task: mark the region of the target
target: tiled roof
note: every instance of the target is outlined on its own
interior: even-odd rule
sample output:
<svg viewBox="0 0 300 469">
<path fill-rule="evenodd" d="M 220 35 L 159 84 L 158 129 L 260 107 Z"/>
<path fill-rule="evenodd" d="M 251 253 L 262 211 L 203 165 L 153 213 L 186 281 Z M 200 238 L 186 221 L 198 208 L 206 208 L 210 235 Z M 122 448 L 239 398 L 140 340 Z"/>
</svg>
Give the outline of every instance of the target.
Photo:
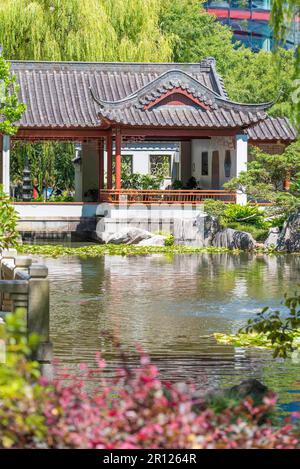
<svg viewBox="0 0 300 469">
<path fill-rule="evenodd" d="M 170 64 L 112 63 L 51 62 L 21 61 L 12 61 L 11 66 L 12 72 L 16 74 L 17 80 L 20 85 L 20 98 L 27 104 L 27 109 L 20 123 L 21 127 L 99 127 L 98 106 L 91 97 L 90 89 L 94 90 L 95 94 L 105 100 L 110 101 L 120 100 L 135 92 L 156 78 L 170 70 Z M 187 72 L 204 86 L 225 97 L 226 93 L 221 79 L 215 71 L 213 59 L 207 59 L 198 64 L 172 64 L 172 69 L 179 69 Z"/>
<path fill-rule="evenodd" d="M 292 141 L 297 138 L 296 130 L 295 129 L 287 118 L 276 118 L 268 117 L 268 118 L 252 127 L 247 129 L 247 133 L 250 139 L 256 141 L 268 141 L 275 140 Z"/>
<path fill-rule="evenodd" d="M 233 102 L 229 100 L 222 80 L 216 72 L 214 59 L 209 58 L 197 64 L 106 63 L 53 62 L 17 61 L 11 62 L 12 72 L 16 74 L 20 89 L 20 99 L 28 105 L 20 124 L 20 128 L 99 128 L 102 121 L 129 126 L 212 128 L 236 128 L 246 130 L 252 140 L 278 139 L 293 140 L 296 134 L 287 120 L 267 119 L 266 111 L 268 103 L 260 105 L 246 105 Z M 167 101 L 159 103 L 159 100 L 173 93 L 185 93 L 187 102 L 180 105 L 173 105 Z"/>
<path fill-rule="evenodd" d="M 92 93 L 95 100 L 99 105 L 99 116 L 109 121 L 118 124 L 130 126 L 188 127 L 199 128 L 228 128 L 245 127 L 258 122 L 267 117 L 265 110 L 270 103 L 259 105 L 246 105 L 233 102 L 222 96 L 204 85 L 184 71 L 171 69 L 132 94 L 121 100 L 108 101 L 98 98 Z M 162 99 L 173 91 L 176 95 L 185 93 L 196 102 L 191 101 L 185 105 L 162 105 L 156 104 L 157 100 Z"/>
</svg>

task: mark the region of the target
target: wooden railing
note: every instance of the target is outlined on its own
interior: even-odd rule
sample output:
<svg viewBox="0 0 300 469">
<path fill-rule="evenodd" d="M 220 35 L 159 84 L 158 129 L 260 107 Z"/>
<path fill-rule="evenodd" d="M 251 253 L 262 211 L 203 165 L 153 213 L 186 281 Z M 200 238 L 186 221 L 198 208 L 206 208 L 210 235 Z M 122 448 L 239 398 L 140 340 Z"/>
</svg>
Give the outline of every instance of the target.
<svg viewBox="0 0 300 469">
<path fill-rule="evenodd" d="M 206 199 L 220 200 L 226 203 L 236 203 L 236 195 L 234 192 L 230 192 L 223 190 L 142 190 L 122 189 L 120 190 L 100 190 L 100 202 L 123 204 L 144 204 L 148 205 L 153 204 L 192 204 L 190 205 L 201 204 Z"/>
</svg>

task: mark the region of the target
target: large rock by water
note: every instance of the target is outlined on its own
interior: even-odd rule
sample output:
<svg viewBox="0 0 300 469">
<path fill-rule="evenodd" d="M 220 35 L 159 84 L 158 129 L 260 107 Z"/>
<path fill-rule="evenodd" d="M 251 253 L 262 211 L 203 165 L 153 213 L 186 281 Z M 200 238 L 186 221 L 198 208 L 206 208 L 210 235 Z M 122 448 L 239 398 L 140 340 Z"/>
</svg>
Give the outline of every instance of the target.
<svg viewBox="0 0 300 469">
<path fill-rule="evenodd" d="M 213 240 L 212 245 L 219 248 L 237 249 L 249 251 L 254 249 L 256 243 L 252 235 L 246 232 L 236 230 L 228 228 L 222 230 L 217 232 Z"/>
<path fill-rule="evenodd" d="M 150 238 L 145 239 L 139 242 L 138 245 L 141 246 L 165 246 L 165 244 L 166 236 L 160 235 L 155 235 Z"/>
<path fill-rule="evenodd" d="M 226 394 L 232 397 L 236 398 L 240 398 L 242 399 L 246 397 L 252 397 L 256 401 L 262 401 L 265 396 L 269 391 L 269 390 L 264 384 L 259 381 L 255 379 L 248 379 L 243 381 L 238 385 L 234 386 L 228 390 L 227 390 Z"/>
<path fill-rule="evenodd" d="M 98 235 L 98 240 L 106 244 L 137 244 L 144 240 L 151 238 L 152 234 L 148 231 L 137 228 L 127 228 L 129 229 L 124 229 L 114 233 L 103 232 Z"/>
<path fill-rule="evenodd" d="M 274 228 L 270 228 L 267 239 L 266 240 L 263 247 L 268 248 L 274 247 L 275 249 L 277 246 L 280 234 L 280 229 L 277 227 L 272 227 Z"/>
<path fill-rule="evenodd" d="M 277 250 L 279 251 L 296 252 L 300 252 L 300 209 L 293 214 L 289 217 L 282 230 L 278 238 L 277 246 Z"/>
<path fill-rule="evenodd" d="M 174 236 L 176 243 L 183 244 L 200 247 L 207 247 L 212 245 L 212 242 L 215 235 L 220 229 L 220 226 L 217 220 L 213 217 L 207 214 L 201 213 L 197 217 L 193 218 L 178 218 L 174 219 Z"/>
</svg>

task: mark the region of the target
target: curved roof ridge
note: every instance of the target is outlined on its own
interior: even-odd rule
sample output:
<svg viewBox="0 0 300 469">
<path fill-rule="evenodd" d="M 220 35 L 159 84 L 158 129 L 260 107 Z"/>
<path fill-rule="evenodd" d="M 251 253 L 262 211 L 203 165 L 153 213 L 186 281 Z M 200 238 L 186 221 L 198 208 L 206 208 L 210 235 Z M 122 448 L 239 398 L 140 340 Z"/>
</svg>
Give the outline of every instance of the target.
<svg viewBox="0 0 300 469">
<path fill-rule="evenodd" d="M 129 95 L 121 99 L 113 101 L 111 100 L 104 100 L 99 97 L 96 97 L 91 87 L 90 86 L 90 91 L 94 100 L 101 106 L 105 106 L 105 105 L 109 106 L 114 105 L 123 104 L 130 101 L 138 96 L 138 94 L 143 93 L 147 89 L 152 87 L 157 83 L 161 81 L 168 76 L 175 73 L 183 75 L 189 79 L 193 82 L 198 86 L 205 89 L 205 91 L 213 95 L 217 98 L 221 98 L 221 95 L 220 95 L 210 88 L 203 84 L 193 76 L 182 70 L 178 69 L 170 69 L 152 80 Z"/>
</svg>

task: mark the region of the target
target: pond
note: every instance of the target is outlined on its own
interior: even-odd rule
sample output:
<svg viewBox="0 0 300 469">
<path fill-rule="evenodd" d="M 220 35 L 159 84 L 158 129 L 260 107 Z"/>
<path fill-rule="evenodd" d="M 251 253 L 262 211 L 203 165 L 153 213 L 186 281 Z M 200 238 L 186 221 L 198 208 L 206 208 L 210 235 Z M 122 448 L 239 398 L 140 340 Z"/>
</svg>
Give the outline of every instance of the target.
<svg viewBox="0 0 300 469">
<path fill-rule="evenodd" d="M 82 362 L 86 362 L 93 366 L 96 351 L 101 350 L 108 362 L 108 373 L 118 366 L 118 357 L 108 338 L 103 336 L 103 331 L 108 331 L 119 337 L 126 348 L 132 363 L 136 362 L 135 344 L 140 343 L 158 365 L 162 378 L 174 380 L 194 380 L 199 388 L 205 390 L 231 386 L 246 378 L 255 377 L 279 393 L 281 402 L 297 407 L 300 400 L 300 363 L 272 359 L 272 352 L 266 350 L 237 348 L 217 344 L 211 335 L 215 332 L 234 332 L 265 305 L 282 309 L 281 301 L 285 292 L 294 293 L 298 286 L 300 275 L 300 256 L 274 256 L 247 254 L 193 254 L 172 256 L 158 254 L 149 256 L 133 257 L 108 256 L 95 258 L 66 257 L 42 260 L 48 265 L 51 282 L 51 337 L 54 347 L 54 356 L 72 369 Z"/>
</svg>

